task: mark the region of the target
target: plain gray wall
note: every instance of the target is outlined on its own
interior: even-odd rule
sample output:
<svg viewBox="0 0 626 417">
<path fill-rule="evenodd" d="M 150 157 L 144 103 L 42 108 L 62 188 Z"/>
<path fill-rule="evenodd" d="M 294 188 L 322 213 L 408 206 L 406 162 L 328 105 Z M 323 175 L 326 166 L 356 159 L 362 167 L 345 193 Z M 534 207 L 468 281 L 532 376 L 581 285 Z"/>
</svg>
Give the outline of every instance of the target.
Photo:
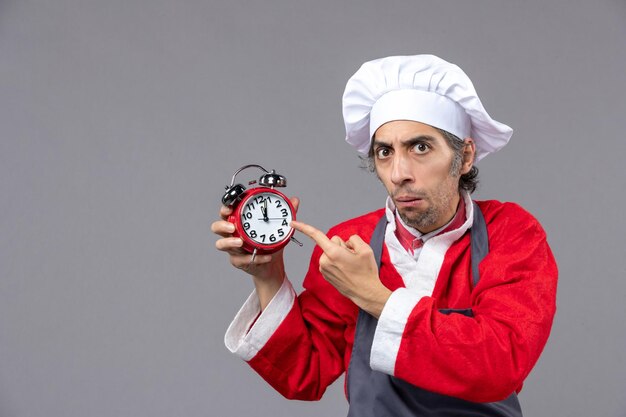
<svg viewBox="0 0 626 417">
<path fill-rule="evenodd" d="M 223 332 L 251 289 L 251 282 L 216 251 L 209 225 L 216 217 L 221 195 L 235 170 L 246 163 L 259 163 L 287 175 L 287 192 L 303 199 L 299 218 L 322 228 L 383 205 L 385 192 L 372 175 L 361 171 L 354 151 L 344 143 L 340 101 L 345 83 L 363 61 L 393 54 L 434 53 L 461 66 L 471 76 L 490 114 L 516 129 L 510 146 L 480 162 L 482 185 L 476 197 L 517 201 L 543 223 L 560 267 L 558 310 L 551 338 L 520 396 L 526 416 L 626 416 L 626 254 L 624 242 L 626 95 L 626 3 L 622 0 L 329 1 L 153 0 L 3 0 L 0 7 L 0 417 L 221 416 L 342 416 L 346 410 L 342 377 L 319 403 L 289 402 L 278 395 L 223 346 Z M 289 276 L 299 288 L 313 247 L 307 240 L 303 249 L 291 244 L 286 251 Z"/>
</svg>

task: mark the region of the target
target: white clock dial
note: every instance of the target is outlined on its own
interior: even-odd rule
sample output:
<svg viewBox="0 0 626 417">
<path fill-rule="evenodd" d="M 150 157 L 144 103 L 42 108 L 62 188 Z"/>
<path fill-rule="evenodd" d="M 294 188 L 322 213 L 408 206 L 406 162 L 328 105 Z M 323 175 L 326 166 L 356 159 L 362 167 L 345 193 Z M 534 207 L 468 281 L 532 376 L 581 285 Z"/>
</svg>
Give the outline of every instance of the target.
<svg viewBox="0 0 626 417">
<path fill-rule="evenodd" d="M 262 245 L 274 245 L 288 238 L 291 229 L 290 224 L 293 215 L 287 202 L 280 196 L 274 193 L 265 192 L 254 195 L 242 202 L 243 208 L 241 211 L 241 222 L 244 232 L 251 239 L 255 242 Z"/>
</svg>

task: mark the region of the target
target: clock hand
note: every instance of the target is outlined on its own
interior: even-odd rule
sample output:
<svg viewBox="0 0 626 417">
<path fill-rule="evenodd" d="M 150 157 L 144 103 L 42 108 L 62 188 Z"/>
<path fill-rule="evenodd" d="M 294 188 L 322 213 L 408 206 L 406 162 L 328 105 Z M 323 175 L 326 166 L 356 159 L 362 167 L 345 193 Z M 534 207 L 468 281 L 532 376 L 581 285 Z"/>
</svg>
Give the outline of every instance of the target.
<svg viewBox="0 0 626 417">
<path fill-rule="evenodd" d="M 263 216 L 263 220 L 267 222 L 269 219 L 268 220 L 267 207 L 267 200 L 268 199 L 264 200 L 264 204 L 265 205 L 261 206 L 261 211 Z"/>
</svg>

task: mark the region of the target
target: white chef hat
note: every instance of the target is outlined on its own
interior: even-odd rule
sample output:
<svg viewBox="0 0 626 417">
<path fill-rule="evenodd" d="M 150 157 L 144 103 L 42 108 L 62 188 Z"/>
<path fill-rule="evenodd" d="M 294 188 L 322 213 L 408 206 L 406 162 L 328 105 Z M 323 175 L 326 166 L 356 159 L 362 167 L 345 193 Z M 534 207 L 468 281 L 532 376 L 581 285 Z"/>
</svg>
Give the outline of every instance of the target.
<svg viewBox="0 0 626 417">
<path fill-rule="evenodd" d="M 394 56 L 366 62 L 348 81 L 343 97 L 343 114 L 346 131 L 346 141 L 364 155 L 369 151 L 371 139 L 378 128 L 389 121 L 398 120 L 411 120 L 421 122 L 449 132 L 462 139 L 470 137 L 476 142 L 476 162 L 488 154 L 499 150 L 507 144 L 513 132 L 510 127 L 492 119 L 483 106 L 470 79 L 459 67 L 433 55 L 417 55 L 415 56 Z"/>
</svg>

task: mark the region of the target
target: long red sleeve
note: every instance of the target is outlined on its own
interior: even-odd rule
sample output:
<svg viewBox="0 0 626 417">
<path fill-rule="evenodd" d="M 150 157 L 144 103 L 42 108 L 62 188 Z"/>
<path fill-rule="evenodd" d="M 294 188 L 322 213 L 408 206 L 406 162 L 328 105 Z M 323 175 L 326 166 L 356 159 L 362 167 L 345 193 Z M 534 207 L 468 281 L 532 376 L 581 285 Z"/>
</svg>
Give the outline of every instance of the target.
<svg viewBox="0 0 626 417">
<path fill-rule="evenodd" d="M 497 401 L 520 389 L 524 380 L 536 362 L 547 340 L 555 311 L 557 268 L 542 228 L 532 216 L 516 205 L 496 202 L 479 202 L 488 227 L 490 252 L 480 265 L 480 283 L 472 290 L 469 245 L 469 237 L 467 233 L 446 250 L 432 296 L 423 297 L 414 304 L 400 334 L 399 348 L 392 358 L 394 375 L 426 390 L 477 402 Z M 277 390 L 286 397 L 308 400 L 319 399 L 328 385 L 348 368 L 354 337 L 354 331 L 358 308 L 327 283 L 319 272 L 318 259 L 322 252 L 316 247 L 304 284 L 305 290 L 296 300 L 288 313 L 267 342 L 248 363 Z M 370 237 L 376 222 L 382 214 L 381 210 L 332 228 L 328 235 L 336 234 L 346 239 L 357 232 L 366 242 Z M 404 291 L 402 279 L 391 264 L 389 254 L 385 248 L 382 260 L 380 280 L 393 291 Z M 444 315 L 437 310 L 442 309 L 473 309 L 473 318 L 457 314 Z"/>
</svg>

